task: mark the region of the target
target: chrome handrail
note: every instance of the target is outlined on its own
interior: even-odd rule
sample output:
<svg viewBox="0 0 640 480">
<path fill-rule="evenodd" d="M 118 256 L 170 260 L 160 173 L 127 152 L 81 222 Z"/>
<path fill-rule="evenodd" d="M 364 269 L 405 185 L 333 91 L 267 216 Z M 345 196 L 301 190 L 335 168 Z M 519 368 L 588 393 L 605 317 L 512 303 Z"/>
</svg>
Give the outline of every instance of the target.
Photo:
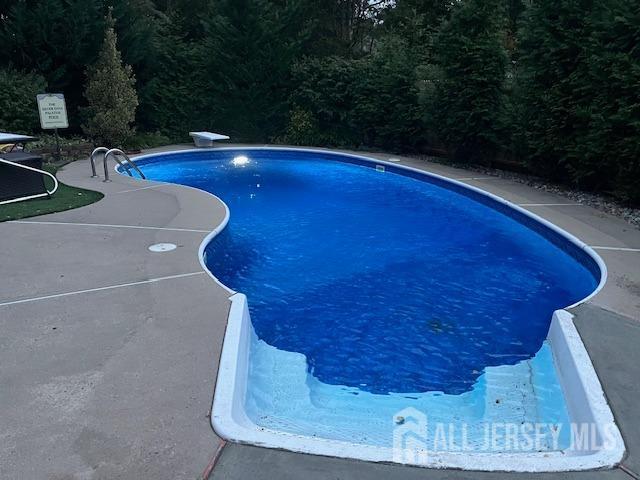
<svg viewBox="0 0 640 480">
<path fill-rule="evenodd" d="M 114 160 L 122 167 L 126 170 L 127 174 L 132 177 L 133 176 L 130 171 L 125 164 L 118 160 L 117 156 L 122 156 L 128 164 L 130 164 L 138 173 L 142 179 L 146 179 L 145 175 L 142 172 L 138 167 L 133 160 L 132 160 L 121 150 L 116 148 L 112 148 L 105 153 L 103 164 L 105 177 L 104 182 L 109 182 L 109 175 L 108 171 L 107 160 L 109 156 L 113 156 Z"/>
<path fill-rule="evenodd" d="M 95 156 L 100 153 L 106 153 L 109 149 L 105 147 L 96 147 L 92 152 L 90 156 L 90 160 L 92 172 L 92 178 L 96 177 L 98 176 L 96 171 L 95 162 Z"/>
<path fill-rule="evenodd" d="M 109 175 L 108 165 L 107 164 L 108 156 L 112 154 L 112 150 L 119 150 L 117 149 L 110 149 L 105 153 L 103 161 L 104 176 L 105 176 L 103 182 L 110 182 Z M 120 166 L 124 168 L 127 174 L 131 177 L 133 176 L 129 170 L 130 169 L 125 168 L 125 166 L 117 157 L 114 151 L 114 159 Z"/>
<path fill-rule="evenodd" d="M 18 198 L 4 201 L 0 201 L 0 205 L 5 204 L 17 202 L 51 195 L 57 191 L 59 184 L 55 176 L 48 172 L 47 171 L 24 165 L 0 158 L 0 162 L 42 174 L 49 176 L 54 182 L 54 186 L 51 191 L 47 190 L 47 193 L 42 193 Z"/>
</svg>

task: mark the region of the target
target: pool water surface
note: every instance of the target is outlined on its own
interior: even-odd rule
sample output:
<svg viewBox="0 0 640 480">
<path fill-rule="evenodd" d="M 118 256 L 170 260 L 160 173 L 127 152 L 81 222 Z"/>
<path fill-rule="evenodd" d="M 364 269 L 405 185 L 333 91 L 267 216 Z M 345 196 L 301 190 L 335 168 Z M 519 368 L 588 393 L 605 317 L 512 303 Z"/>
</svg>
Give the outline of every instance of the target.
<svg viewBox="0 0 640 480">
<path fill-rule="evenodd" d="M 161 155 L 140 163 L 147 178 L 192 186 L 215 194 L 227 204 L 231 215 L 227 227 L 206 246 L 206 265 L 224 285 L 247 296 L 253 330 L 246 401 L 247 413 L 258 425 L 327 437 L 388 444 L 394 411 L 409 406 L 428 410 L 434 419 L 452 418 L 477 424 L 492 420 L 569 422 L 553 363 L 553 357 L 545 341 L 553 312 L 581 300 L 595 290 L 600 279 L 597 266 L 542 228 L 533 228 L 489 201 L 481 201 L 437 181 L 378 170 L 369 165 L 341 161 L 333 155 L 306 152 L 239 149 Z"/>
</svg>

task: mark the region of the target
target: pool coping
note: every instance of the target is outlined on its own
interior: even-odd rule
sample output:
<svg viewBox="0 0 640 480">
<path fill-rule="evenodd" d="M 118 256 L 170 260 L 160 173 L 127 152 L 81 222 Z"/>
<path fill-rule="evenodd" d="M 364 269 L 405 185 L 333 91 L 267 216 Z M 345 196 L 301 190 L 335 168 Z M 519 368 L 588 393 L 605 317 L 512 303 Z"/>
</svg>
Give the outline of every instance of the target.
<svg viewBox="0 0 640 480">
<path fill-rule="evenodd" d="M 577 423 L 591 423 L 596 425 L 601 436 L 603 426 L 609 425 L 608 436 L 613 437 L 615 448 L 599 450 L 588 454 L 572 455 L 562 452 L 528 453 L 457 454 L 453 452 L 431 452 L 424 462 L 410 464 L 432 468 L 454 468 L 470 470 L 525 472 L 550 472 L 598 469 L 617 466 L 625 454 L 624 443 L 593 366 L 568 310 L 589 300 L 603 288 L 607 278 L 606 264 L 593 249 L 573 235 L 541 217 L 499 196 L 476 187 L 435 173 L 366 156 L 324 149 L 259 146 L 235 146 L 164 151 L 137 156 L 135 161 L 153 157 L 197 151 L 247 151 L 258 150 L 281 151 L 299 151 L 334 156 L 338 160 L 345 157 L 378 167 L 414 172 L 466 191 L 474 192 L 516 211 L 558 234 L 583 251 L 598 265 L 601 273 L 600 282 L 593 292 L 581 300 L 554 313 L 548 337 L 572 419 Z M 205 264 L 204 251 L 208 243 L 226 227 L 230 216 L 228 206 L 216 196 L 226 208 L 225 220 L 202 240 L 198 254 L 203 269 L 230 294 L 231 307 L 222 350 L 211 416 L 211 423 L 215 431 L 224 438 L 241 443 L 314 454 L 379 462 L 393 462 L 393 449 L 318 438 L 266 429 L 255 424 L 244 413 L 244 393 L 246 389 L 250 333 L 252 329 L 245 295 L 233 291 L 218 280 Z"/>
</svg>

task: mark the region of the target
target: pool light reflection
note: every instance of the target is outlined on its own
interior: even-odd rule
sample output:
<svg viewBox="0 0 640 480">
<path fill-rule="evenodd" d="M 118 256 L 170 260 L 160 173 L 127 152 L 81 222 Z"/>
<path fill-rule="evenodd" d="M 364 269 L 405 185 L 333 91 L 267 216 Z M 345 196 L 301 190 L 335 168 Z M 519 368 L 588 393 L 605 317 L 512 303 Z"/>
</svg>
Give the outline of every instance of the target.
<svg viewBox="0 0 640 480">
<path fill-rule="evenodd" d="M 232 164 L 237 167 L 242 166 L 248 165 L 249 161 L 250 161 L 248 157 L 243 155 L 233 157 Z"/>
</svg>

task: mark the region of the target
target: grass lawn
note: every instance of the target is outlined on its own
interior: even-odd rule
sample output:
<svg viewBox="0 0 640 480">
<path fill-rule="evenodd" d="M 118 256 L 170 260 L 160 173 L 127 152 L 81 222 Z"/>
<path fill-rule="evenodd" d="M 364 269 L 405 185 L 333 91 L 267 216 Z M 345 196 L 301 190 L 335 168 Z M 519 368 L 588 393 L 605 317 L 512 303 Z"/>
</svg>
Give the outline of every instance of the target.
<svg viewBox="0 0 640 480">
<path fill-rule="evenodd" d="M 45 197 L 26 201 L 3 205 L 0 205 L 0 222 L 25 218 L 40 215 L 62 211 L 80 207 L 93 203 L 103 198 L 103 194 L 99 192 L 69 186 L 60 182 L 58 190 L 49 198 Z M 58 167 L 48 165 L 43 168 L 53 174 L 57 171 Z M 48 190 L 52 188 L 53 181 L 47 177 L 45 180 Z"/>
</svg>

